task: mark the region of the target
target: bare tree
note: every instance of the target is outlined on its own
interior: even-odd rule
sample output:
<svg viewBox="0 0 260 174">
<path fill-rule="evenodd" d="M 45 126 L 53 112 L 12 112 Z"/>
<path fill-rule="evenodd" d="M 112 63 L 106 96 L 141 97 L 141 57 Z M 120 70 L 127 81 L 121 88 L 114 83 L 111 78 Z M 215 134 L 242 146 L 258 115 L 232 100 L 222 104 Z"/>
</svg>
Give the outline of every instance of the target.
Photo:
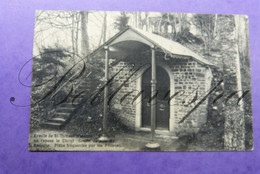
<svg viewBox="0 0 260 174">
<path fill-rule="evenodd" d="M 88 33 L 87 29 L 88 19 L 88 12 L 86 11 L 82 11 L 80 12 L 81 20 L 81 53 L 82 57 L 85 57 L 89 52 L 89 44 Z"/>
<path fill-rule="evenodd" d="M 104 12 L 104 15 L 102 27 L 101 36 L 99 42 L 99 47 L 103 41 L 103 44 L 106 40 L 107 25 L 107 14 L 108 13 Z"/>
</svg>

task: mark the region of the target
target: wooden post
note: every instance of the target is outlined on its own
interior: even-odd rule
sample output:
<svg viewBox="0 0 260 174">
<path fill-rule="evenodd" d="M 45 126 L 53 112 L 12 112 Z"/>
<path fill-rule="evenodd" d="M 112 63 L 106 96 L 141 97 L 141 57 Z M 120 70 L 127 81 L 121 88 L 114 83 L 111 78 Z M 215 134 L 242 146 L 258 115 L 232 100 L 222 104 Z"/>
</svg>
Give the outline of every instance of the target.
<svg viewBox="0 0 260 174">
<path fill-rule="evenodd" d="M 106 85 L 104 89 L 104 102 L 103 119 L 103 129 L 102 131 L 103 133 L 101 137 L 98 138 L 99 142 L 106 142 L 110 141 L 110 138 L 107 137 L 107 124 L 108 108 L 108 86 Z M 109 53 L 109 47 L 107 46 L 104 47 L 105 51 L 105 83 L 107 83 L 109 79 L 109 57 L 108 59 Z"/>
<path fill-rule="evenodd" d="M 151 65 L 151 96 L 153 99 L 151 101 L 151 129 L 152 141 L 154 141 L 155 131 L 156 112 L 156 97 L 153 96 L 156 94 L 156 64 L 155 53 L 155 49 L 153 46 L 152 50 Z"/>
<path fill-rule="evenodd" d="M 108 112 L 107 114 L 108 107 L 107 102 L 108 104 L 108 87 L 106 84 L 104 91 L 104 104 L 103 119 L 103 132 L 107 132 L 107 116 Z M 104 47 L 105 51 L 105 83 L 107 83 L 109 79 L 109 70 L 108 65 L 109 67 L 108 52 L 108 47 L 106 46 Z"/>
<path fill-rule="evenodd" d="M 152 47 L 151 48 L 151 54 L 152 52 L 151 61 L 151 99 L 152 97 L 151 104 L 151 138 L 152 142 L 146 144 L 146 148 L 149 150 L 159 150 L 160 146 L 159 144 L 154 141 L 155 134 L 156 120 L 156 86 L 157 83 L 156 78 L 156 63 L 155 50 L 155 46 L 154 46 Z"/>
</svg>

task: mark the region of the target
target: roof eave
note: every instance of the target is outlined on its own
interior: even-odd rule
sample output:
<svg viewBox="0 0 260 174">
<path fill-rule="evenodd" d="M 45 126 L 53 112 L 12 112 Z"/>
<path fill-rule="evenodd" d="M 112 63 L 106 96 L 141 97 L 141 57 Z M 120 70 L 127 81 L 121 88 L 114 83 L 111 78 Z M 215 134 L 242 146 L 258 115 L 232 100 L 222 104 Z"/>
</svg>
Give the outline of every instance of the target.
<svg viewBox="0 0 260 174">
<path fill-rule="evenodd" d="M 157 47 L 164 51 L 166 51 L 170 54 L 168 55 L 177 55 L 175 54 L 174 54 L 168 50 L 164 48 L 163 48 L 152 40 L 147 37 L 141 33 L 136 30 L 132 27 L 128 25 L 127 27 L 126 27 L 111 38 L 96 49 L 88 56 L 93 56 L 98 53 L 97 52 L 101 50 L 106 46 L 110 44 L 112 42 L 119 36 L 129 29 L 130 29 L 145 39 L 153 44 Z M 188 55 L 178 55 L 181 56 L 185 56 L 193 58 L 194 60 L 204 65 L 212 66 L 215 67 L 215 65 L 207 61 L 207 62 L 202 61 L 192 56 Z"/>
</svg>

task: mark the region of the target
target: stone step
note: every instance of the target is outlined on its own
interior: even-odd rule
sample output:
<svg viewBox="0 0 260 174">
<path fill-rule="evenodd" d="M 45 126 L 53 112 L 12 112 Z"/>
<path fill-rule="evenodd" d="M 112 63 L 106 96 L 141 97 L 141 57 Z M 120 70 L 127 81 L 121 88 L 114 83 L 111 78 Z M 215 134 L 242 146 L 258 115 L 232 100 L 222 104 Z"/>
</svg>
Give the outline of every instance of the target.
<svg viewBox="0 0 260 174">
<path fill-rule="evenodd" d="M 81 104 L 79 101 L 83 98 L 79 98 L 77 99 L 72 103 L 73 102 L 71 102 L 64 105 L 64 108 L 66 106 L 67 107 L 71 107 L 69 106 L 74 107 L 75 107 L 79 104 Z M 63 106 L 63 105 L 62 104 L 62 106 Z"/>
<path fill-rule="evenodd" d="M 58 117 L 56 117 L 51 119 L 50 118 L 49 122 L 62 123 L 66 122 L 68 118 Z"/>
<path fill-rule="evenodd" d="M 40 125 L 45 128 L 53 128 L 57 129 L 58 128 L 59 129 L 65 124 L 61 123 L 54 122 L 48 121 L 45 122 Z"/>
<path fill-rule="evenodd" d="M 51 122 L 47 122 L 44 124 L 56 126 L 61 126 L 63 124 L 61 123 Z"/>
<path fill-rule="evenodd" d="M 68 121 L 70 117 L 70 115 L 74 109 L 76 109 L 79 104 L 81 104 L 80 101 L 84 99 L 84 97 L 83 95 L 79 95 L 73 104 L 72 103 L 71 101 L 57 105 L 55 117 L 52 118 L 41 124 L 41 126 L 42 126 L 46 128 L 51 128 L 58 129 L 65 125 Z M 81 92 L 86 90 L 87 89 L 87 85 L 83 83 L 79 85 L 76 89 L 74 89 L 73 95 L 71 95 L 72 98 L 76 96 Z"/>
<path fill-rule="evenodd" d="M 88 92 L 85 90 L 88 90 L 88 88 L 83 86 L 79 86 L 78 88 L 74 89 L 74 93 L 75 91 L 80 92 L 85 91 Z"/>
<path fill-rule="evenodd" d="M 68 103 L 64 103 L 57 105 L 57 108 L 63 107 L 74 108 L 75 106 L 71 103 L 73 102 L 66 102 Z"/>
<path fill-rule="evenodd" d="M 62 111 L 64 112 L 56 112 L 56 117 L 68 118 L 69 117 L 71 113 L 70 112 L 66 112 Z M 55 117 L 54 116 L 54 118 L 55 118 Z"/>
<path fill-rule="evenodd" d="M 41 124 L 41 126 L 45 127 L 46 128 L 60 128 L 66 124 L 70 117 L 69 118 L 70 114 L 71 113 L 56 113 L 56 117 L 54 117 L 48 120 Z"/>
<path fill-rule="evenodd" d="M 70 107 L 60 107 L 56 109 L 56 111 L 57 113 L 66 112 L 66 113 L 70 111 L 72 111 L 76 108 Z"/>
</svg>

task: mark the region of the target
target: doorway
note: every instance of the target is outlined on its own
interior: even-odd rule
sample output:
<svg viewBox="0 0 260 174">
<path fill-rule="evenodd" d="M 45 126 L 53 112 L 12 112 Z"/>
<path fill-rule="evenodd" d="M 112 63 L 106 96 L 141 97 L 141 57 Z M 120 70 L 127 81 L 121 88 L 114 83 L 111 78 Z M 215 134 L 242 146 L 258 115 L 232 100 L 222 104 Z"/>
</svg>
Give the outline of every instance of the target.
<svg viewBox="0 0 260 174">
<path fill-rule="evenodd" d="M 162 67 L 158 66 L 156 67 L 157 75 L 156 73 L 157 82 L 156 107 L 156 129 L 161 130 L 169 130 L 169 126 L 170 108 L 168 103 L 170 92 L 170 79 L 168 74 Z M 142 114 L 141 126 L 144 128 L 149 128 L 151 124 L 151 68 L 149 68 L 143 73 L 142 80 L 142 91 L 143 89 L 142 98 Z"/>
</svg>

